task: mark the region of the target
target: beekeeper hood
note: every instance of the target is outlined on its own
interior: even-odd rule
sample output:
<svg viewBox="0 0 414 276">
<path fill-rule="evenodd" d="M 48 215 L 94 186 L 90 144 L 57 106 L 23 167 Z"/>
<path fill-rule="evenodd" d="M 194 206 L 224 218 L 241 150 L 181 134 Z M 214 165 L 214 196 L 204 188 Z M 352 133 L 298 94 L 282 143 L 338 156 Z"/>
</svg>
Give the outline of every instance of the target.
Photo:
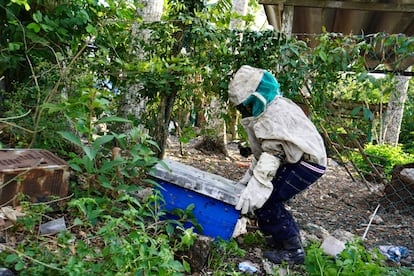
<svg viewBox="0 0 414 276">
<path fill-rule="evenodd" d="M 262 69 L 252 67 L 244 64 L 236 73 L 229 85 L 229 100 L 236 106 L 241 104 L 245 106 L 252 105 L 252 115 L 256 117 L 263 113 L 267 104 L 268 104 L 278 95 L 282 95 L 280 89 L 280 85 L 271 73 Z"/>
</svg>

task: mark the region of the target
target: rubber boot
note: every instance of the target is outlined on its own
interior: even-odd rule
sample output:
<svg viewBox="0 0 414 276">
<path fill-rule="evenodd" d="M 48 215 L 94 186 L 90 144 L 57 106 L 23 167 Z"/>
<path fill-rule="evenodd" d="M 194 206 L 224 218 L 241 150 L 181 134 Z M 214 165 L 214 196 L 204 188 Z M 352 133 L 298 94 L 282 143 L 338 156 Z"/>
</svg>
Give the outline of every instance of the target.
<svg viewBox="0 0 414 276">
<path fill-rule="evenodd" d="M 265 236 L 265 239 L 267 246 L 275 250 L 279 250 L 283 249 L 283 243 L 281 241 L 277 241 L 272 237 L 274 236 Z"/>
<path fill-rule="evenodd" d="M 283 249 L 278 250 L 266 251 L 263 253 L 263 256 L 272 262 L 276 264 L 280 264 L 284 263 L 291 264 L 303 264 L 305 257 L 305 252 L 303 248 L 300 236 L 295 236 L 291 238 L 282 241 Z"/>
</svg>

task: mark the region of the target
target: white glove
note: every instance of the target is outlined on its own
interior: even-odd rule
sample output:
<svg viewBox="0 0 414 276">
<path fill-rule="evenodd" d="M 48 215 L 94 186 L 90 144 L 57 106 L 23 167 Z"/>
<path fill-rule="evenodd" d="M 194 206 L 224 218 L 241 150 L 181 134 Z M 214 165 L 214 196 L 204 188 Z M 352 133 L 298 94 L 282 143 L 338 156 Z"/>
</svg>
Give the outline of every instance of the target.
<svg viewBox="0 0 414 276">
<path fill-rule="evenodd" d="M 254 176 L 256 177 L 258 181 L 262 183 L 264 185 L 269 187 L 273 187 L 272 183 L 271 182 L 275 175 L 280 165 L 280 159 L 277 157 L 266 152 L 263 152 L 260 157 L 253 171 Z"/>
<path fill-rule="evenodd" d="M 253 171 L 257 163 L 257 160 L 253 157 L 249 167 L 245 174 L 244 175 L 238 182 L 243 185 L 246 186 L 248 183 L 250 179 L 253 175 Z"/>
<path fill-rule="evenodd" d="M 240 195 L 240 199 L 236 205 L 236 210 L 241 210 L 241 213 L 244 214 L 251 212 L 262 207 L 264 203 L 268 200 L 273 190 L 273 185 L 271 182 L 276 173 L 276 172 L 280 165 L 280 159 L 274 156 L 263 152 L 253 171 L 253 175 L 250 179 L 247 186 Z"/>
<path fill-rule="evenodd" d="M 268 187 L 257 181 L 256 177 L 252 176 L 248 184 L 241 194 L 238 202 L 235 208 L 237 210 L 241 210 L 241 214 L 245 214 L 249 212 L 252 212 L 257 209 L 262 207 L 271 194 L 273 189 Z"/>
</svg>

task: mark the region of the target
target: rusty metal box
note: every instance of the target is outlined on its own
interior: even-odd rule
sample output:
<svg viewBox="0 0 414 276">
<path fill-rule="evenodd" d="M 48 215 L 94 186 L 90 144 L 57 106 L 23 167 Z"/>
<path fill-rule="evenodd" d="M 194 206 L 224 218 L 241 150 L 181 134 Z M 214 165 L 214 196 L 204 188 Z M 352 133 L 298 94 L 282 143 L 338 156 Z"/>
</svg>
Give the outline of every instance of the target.
<svg viewBox="0 0 414 276">
<path fill-rule="evenodd" d="M 20 193 L 29 196 L 32 202 L 40 202 L 45 201 L 52 196 L 58 196 L 62 197 L 67 195 L 69 183 L 69 167 L 67 163 L 50 152 L 42 149 L 0 149 L 0 205 L 14 205 L 18 204 L 17 195 Z"/>
</svg>

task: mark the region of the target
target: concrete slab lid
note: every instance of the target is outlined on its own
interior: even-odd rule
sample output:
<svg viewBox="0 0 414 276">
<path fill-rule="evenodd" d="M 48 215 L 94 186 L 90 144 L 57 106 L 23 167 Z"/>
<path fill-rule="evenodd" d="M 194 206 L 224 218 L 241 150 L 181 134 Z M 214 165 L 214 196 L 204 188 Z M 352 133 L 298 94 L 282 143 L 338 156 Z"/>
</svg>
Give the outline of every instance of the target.
<svg viewBox="0 0 414 276">
<path fill-rule="evenodd" d="M 245 186 L 234 181 L 199 169 L 170 159 L 163 159 L 162 161 L 169 167 L 167 168 L 159 163 L 152 168 L 150 175 L 161 180 L 168 182 L 187 189 L 232 205 L 236 205 L 240 195 Z"/>
</svg>

